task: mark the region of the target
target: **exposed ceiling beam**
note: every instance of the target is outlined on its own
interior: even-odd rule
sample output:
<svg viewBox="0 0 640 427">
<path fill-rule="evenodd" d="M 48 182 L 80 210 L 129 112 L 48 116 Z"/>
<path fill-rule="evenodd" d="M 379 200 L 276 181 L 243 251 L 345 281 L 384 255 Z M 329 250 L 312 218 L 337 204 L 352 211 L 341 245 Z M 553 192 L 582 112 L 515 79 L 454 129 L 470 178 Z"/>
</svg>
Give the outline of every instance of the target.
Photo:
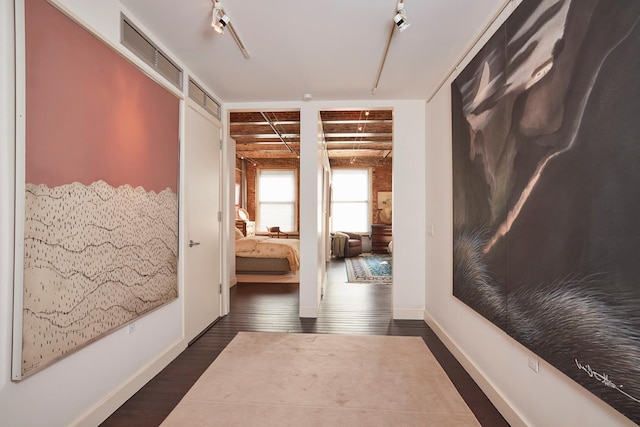
<svg viewBox="0 0 640 427">
<path fill-rule="evenodd" d="M 286 150 L 281 150 L 277 151 L 249 151 L 245 153 L 241 152 L 237 152 L 236 156 L 242 159 L 244 157 L 248 157 L 252 159 L 270 158 L 287 158 L 294 159 L 299 158 L 299 156 Z"/>
<path fill-rule="evenodd" d="M 369 138 L 376 137 L 380 137 L 390 141 L 392 140 L 392 133 L 365 133 L 356 132 L 352 133 L 325 133 L 325 138 L 358 138 L 365 137 Z M 234 139 L 238 139 L 242 138 L 247 139 L 279 139 L 276 134 L 245 134 L 238 133 L 230 135 Z M 300 134 L 281 134 L 285 138 L 299 139 Z M 352 140 L 347 142 L 353 142 Z"/>
<path fill-rule="evenodd" d="M 332 124 L 358 124 L 365 123 L 369 124 L 378 123 L 383 123 L 392 124 L 393 120 L 381 119 L 370 119 L 348 120 L 336 120 L 326 119 L 328 120 L 323 120 L 323 123 Z"/>
<path fill-rule="evenodd" d="M 382 158 L 382 152 L 379 150 L 332 150 L 328 153 L 330 158 L 354 158 L 352 157 L 359 158 L 367 157 L 378 158 Z M 389 152 L 389 156 L 391 155 Z"/>
<path fill-rule="evenodd" d="M 372 143 L 349 145 L 328 143 L 327 145 L 328 149 L 333 150 L 338 150 L 361 149 L 371 149 L 388 150 L 392 150 L 392 143 Z"/>
<path fill-rule="evenodd" d="M 328 145 L 329 144 L 355 144 L 353 143 L 360 144 L 376 144 L 380 143 L 385 144 L 392 144 L 392 140 L 388 138 L 386 138 L 382 140 L 347 140 L 331 140 L 324 138 Z"/>
<path fill-rule="evenodd" d="M 320 112 L 324 130 L 324 138 L 329 157 L 336 159 L 367 159 L 366 161 L 382 161 L 391 159 L 393 146 L 393 123 L 391 110 L 378 110 L 364 118 L 364 111 L 338 111 Z M 291 160 L 299 158 L 300 144 L 299 122 L 296 117 L 290 114 L 254 111 L 231 113 L 230 132 L 231 136 L 236 142 L 236 156 L 240 158 L 245 157 L 255 162 L 256 159 L 275 159 L 279 158 Z M 278 121 L 276 115 L 282 119 Z"/>
<path fill-rule="evenodd" d="M 236 151 L 246 151 L 269 150 L 286 150 L 281 143 L 274 143 L 275 141 L 271 142 L 265 143 L 236 143 Z M 290 144 L 292 148 L 299 148 L 299 143 L 293 143 L 295 144 Z"/>
<path fill-rule="evenodd" d="M 254 138 L 258 139 L 271 138 L 279 138 L 276 134 L 272 133 L 268 134 L 240 134 L 236 133 L 238 134 L 231 134 L 231 137 L 235 139 L 236 138 Z M 281 134 L 280 136 L 283 138 L 299 138 L 300 134 Z"/>
<path fill-rule="evenodd" d="M 348 138 L 352 137 L 354 138 L 385 137 L 391 139 L 392 137 L 392 133 L 373 133 L 355 132 L 353 133 L 325 133 L 325 138 L 329 137 L 338 138 Z"/>
<path fill-rule="evenodd" d="M 231 123 L 231 127 L 240 126 L 263 125 L 269 125 L 269 121 L 252 121 L 248 122 L 233 122 Z M 275 125 L 299 125 L 299 121 L 277 121 L 275 120 L 271 122 Z"/>
</svg>

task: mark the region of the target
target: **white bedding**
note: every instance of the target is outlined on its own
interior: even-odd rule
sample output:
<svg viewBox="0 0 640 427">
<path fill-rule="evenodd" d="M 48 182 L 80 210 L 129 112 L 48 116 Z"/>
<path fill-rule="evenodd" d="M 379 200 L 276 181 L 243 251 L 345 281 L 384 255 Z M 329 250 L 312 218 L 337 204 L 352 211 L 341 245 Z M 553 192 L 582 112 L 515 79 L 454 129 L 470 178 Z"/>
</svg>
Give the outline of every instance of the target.
<svg viewBox="0 0 640 427">
<path fill-rule="evenodd" d="M 287 258 L 291 271 L 295 273 L 300 268 L 299 245 L 299 239 L 282 239 L 272 238 L 265 236 L 247 236 L 236 240 L 236 256 L 251 258 Z"/>
</svg>

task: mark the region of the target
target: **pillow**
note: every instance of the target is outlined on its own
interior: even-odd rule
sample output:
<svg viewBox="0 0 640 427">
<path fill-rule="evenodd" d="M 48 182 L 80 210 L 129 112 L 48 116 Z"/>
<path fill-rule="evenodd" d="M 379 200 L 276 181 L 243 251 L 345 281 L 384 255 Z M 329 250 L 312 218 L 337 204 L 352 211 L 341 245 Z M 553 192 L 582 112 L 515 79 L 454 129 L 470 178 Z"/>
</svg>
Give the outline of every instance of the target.
<svg viewBox="0 0 640 427">
<path fill-rule="evenodd" d="M 236 240 L 241 238 L 245 237 L 241 230 L 240 229 L 236 227 L 235 230 L 235 238 Z"/>
</svg>

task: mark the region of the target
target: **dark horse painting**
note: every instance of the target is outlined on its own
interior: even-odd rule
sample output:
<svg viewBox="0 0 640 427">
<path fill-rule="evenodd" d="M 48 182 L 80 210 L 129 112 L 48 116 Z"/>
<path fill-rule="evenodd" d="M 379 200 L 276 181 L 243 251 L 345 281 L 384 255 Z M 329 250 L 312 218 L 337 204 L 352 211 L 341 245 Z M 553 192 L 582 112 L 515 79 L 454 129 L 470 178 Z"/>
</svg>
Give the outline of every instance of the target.
<svg viewBox="0 0 640 427">
<path fill-rule="evenodd" d="M 635 422 L 640 424 L 640 0 L 524 0 L 452 83 L 454 267 L 454 295 L 558 369 Z"/>
</svg>

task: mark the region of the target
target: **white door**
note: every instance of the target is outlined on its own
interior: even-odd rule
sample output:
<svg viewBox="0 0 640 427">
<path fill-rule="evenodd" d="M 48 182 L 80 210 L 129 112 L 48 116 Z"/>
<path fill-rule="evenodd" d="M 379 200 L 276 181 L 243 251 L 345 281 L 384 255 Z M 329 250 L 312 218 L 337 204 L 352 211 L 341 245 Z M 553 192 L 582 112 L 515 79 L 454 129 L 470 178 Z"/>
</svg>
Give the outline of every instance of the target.
<svg viewBox="0 0 640 427">
<path fill-rule="evenodd" d="M 213 118 L 187 104 L 185 136 L 184 188 L 185 192 L 185 234 L 183 252 L 185 259 L 184 270 L 185 338 L 190 342 L 220 316 L 221 297 L 219 292 L 221 281 L 221 223 L 219 222 L 221 177 L 220 168 L 220 126 Z"/>
</svg>

